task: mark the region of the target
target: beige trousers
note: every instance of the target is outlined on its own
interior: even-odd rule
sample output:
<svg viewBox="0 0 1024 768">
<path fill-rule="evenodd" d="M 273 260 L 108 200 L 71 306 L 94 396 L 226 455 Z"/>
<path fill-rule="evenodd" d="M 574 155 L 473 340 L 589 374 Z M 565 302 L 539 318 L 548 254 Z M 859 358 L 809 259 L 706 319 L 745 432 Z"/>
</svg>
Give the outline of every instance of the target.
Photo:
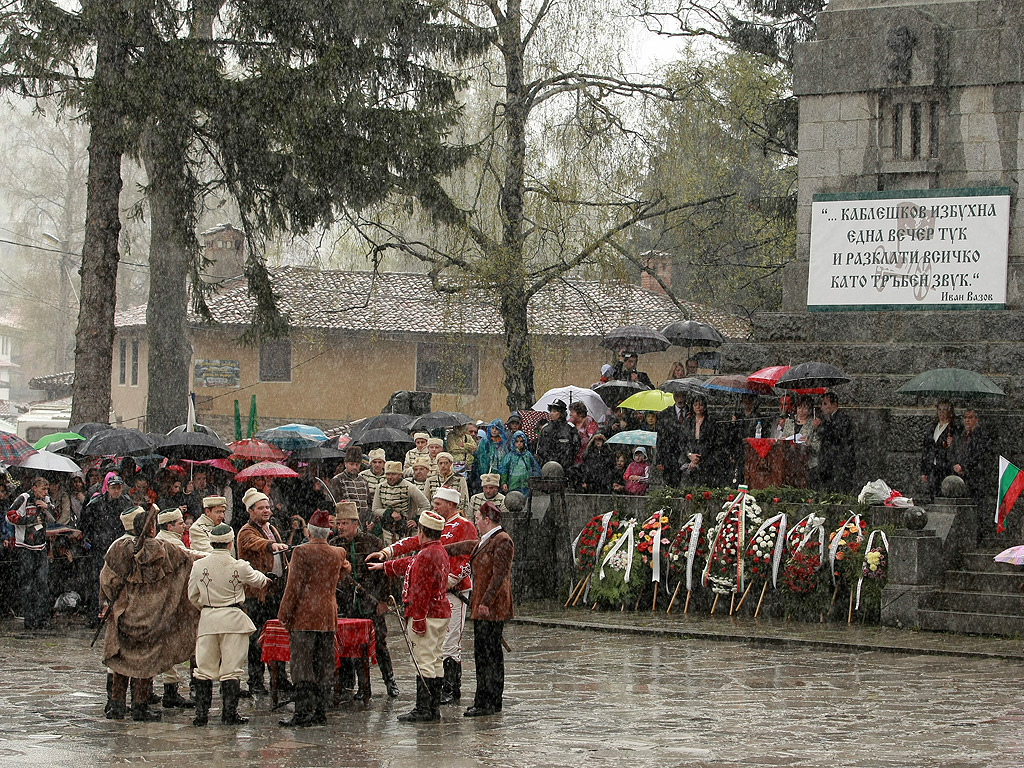
<svg viewBox="0 0 1024 768">
<path fill-rule="evenodd" d="M 198 636 L 196 648 L 196 661 L 197 665 L 194 675 L 197 679 L 214 681 L 235 680 L 242 680 L 246 673 L 249 633 L 225 633 Z"/>
<path fill-rule="evenodd" d="M 410 625 L 407 630 L 415 661 L 421 674 L 424 678 L 443 677 L 442 646 L 449 623 L 448 618 L 426 618 L 426 632 L 422 635 L 413 632 Z"/>
</svg>

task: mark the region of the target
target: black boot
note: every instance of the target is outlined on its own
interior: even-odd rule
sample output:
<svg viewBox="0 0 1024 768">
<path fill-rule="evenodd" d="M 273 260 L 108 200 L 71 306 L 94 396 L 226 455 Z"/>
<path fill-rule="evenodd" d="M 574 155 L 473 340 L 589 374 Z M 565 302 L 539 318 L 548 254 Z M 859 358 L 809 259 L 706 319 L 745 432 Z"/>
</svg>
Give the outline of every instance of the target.
<svg viewBox="0 0 1024 768">
<path fill-rule="evenodd" d="M 401 722 L 427 722 L 432 720 L 430 707 L 431 701 L 431 697 L 429 685 L 434 679 L 429 679 L 425 681 L 422 677 L 417 676 L 416 704 L 413 710 L 396 718 Z M 440 677 L 436 680 L 440 681 Z"/>
<path fill-rule="evenodd" d="M 150 710 L 154 698 L 151 679 L 144 679 L 132 678 L 132 699 L 131 716 L 134 721 L 149 722 L 156 722 L 162 719 L 161 713 Z M 160 703 L 160 698 L 156 696 L 156 701 Z"/>
<path fill-rule="evenodd" d="M 162 699 L 162 704 L 163 708 L 193 708 L 194 702 L 181 696 L 178 691 L 178 684 L 164 684 L 164 691 Z"/>
<path fill-rule="evenodd" d="M 288 720 L 282 720 L 278 722 L 281 727 L 307 727 L 313 724 L 314 706 L 314 692 L 310 683 L 306 682 L 295 682 L 294 687 L 294 715 Z"/>
<path fill-rule="evenodd" d="M 249 722 L 249 718 L 238 715 L 237 710 L 240 688 L 240 680 L 223 680 L 220 687 L 222 700 L 222 708 L 221 719 L 223 723 L 231 725 L 243 725 Z"/>
<path fill-rule="evenodd" d="M 462 661 L 453 661 L 454 665 L 454 679 L 452 689 L 452 697 L 455 702 L 459 702 L 461 698 L 462 665 Z"/>
<path fill-rule="evenodd" d="M 378 664 L 385 687 L 390 698 L 396 698 L 399 694 L 399 690 L 395 680 L 390 655 L 386 650 L 382 653 L 378 653 Z"/>
<path fill-rule="evenodd" d="M 105 713 L 106 719 L 117 720 L 124 720 L 126 713 L 126 704 L 123 702 L 111 702 L 109 708 Z"/>
<path fill-rule="evenodd" d="M 104 714 L 109 715 L 113 703 L 112 698 L 113 674 L 108 672 L 106 676 L 106 688 L 107 700 L 104 709 Z M 123 719 L 123 704 L 122 707 L 122 714 L 120 719 Z"/>
<path fill-rule="evenodd" d="M 443 658 L 443 673 L 440 703 L 445 705 L 454 703 L 455 699 L 453 694 L 455 682 L 456 668 L 456 661 L 452 658 Z"/>
<path fill-rule="evenodd" d="M 428 679 L 429 703 L 429 721 L 438 721 L 441 719 L 440 710 L 440 705 L 442 696 L 443 678 Z"/>
<path fill-rule="evenodd" d="M 269 693 L 264 683 L 264 666 L 262 662 L 249 663 L 248 674 L 248 692 L 249 696 L 266 695 Z"/>
<path fill-rule="evenodd" d="M 212 700 L 213 682 L 209 680 L 194 679 L 195 693 L 195 716 L 193 720 L 193 726 L 205 726 L 208 722 L 208 715 Z"/>
<path fill-rule="evenodd" d="M 133 703 L 131 709 L 131 716 L 133 721 L 148 722 L 157 722 L 162 720 L 162 716 L 160 712 L 150 710 L 148 703 L 144 704 L 137 704 Z"/>
</svg>

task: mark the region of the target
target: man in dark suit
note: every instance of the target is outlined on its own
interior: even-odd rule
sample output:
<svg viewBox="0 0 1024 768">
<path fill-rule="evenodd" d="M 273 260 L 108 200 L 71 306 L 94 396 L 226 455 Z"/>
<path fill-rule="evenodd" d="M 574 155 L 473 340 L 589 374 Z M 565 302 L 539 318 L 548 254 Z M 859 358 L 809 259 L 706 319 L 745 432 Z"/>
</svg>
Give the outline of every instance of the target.
<svg viewBox="0 0 1024 768">
<path fill-rule="evenodd" d="M 820 408 L 823 417 L 814 419 L 814 426 L 820 437 L 818 476 L 812 484 L 827 491 L 847 492 L 855 489 L 856 466 L 855 439 L 852 422 L 847 415 L 839 410 L 839 400 L 834 392 L 829 391 L 823 395 Z"/>
<path fill-rule="evenodd" d="M 675 405 L 659 413 L 657 421 L 657 465 L 663 474 L 665 485 L 679 487 L 681 480 L 681 456 L 689 426 L 689 410 L 686 392 L 677 392 L 673 395 Z"/>
<path fill-rule="evenodd" d="M 964 479 L 969 495 L 979 505 L 987 489 L 991 490 L 995 485 L 994 474 L 986 463 L 989 457 L 990 441 L 988 434 L 979 425 L 979 414 L 974 408 L 967 408 L 963 415 L 964 432 L 955 437 L 953 472 Z"/>
<path fill-rule="evenodd" d="M 477 678 L 477 687 L 473 705 L 463 714 L 467 717 L 487 716 L 501 711 L 504 685 L 504 661 L 502 639 L 504 623 L 512 618 L 511 569 L 514 553 L 514 544 L 508 533 L 501 527 L 501 509 L 492 502 L 485 502 L 476 512 L 474 521 L 480 535 L 479 542 L 461 542 L 452 546 L 475 544 L 470 561 L 473 580 L 473 589 L 470 605 L 471 616 L 474 621 L 474 656 Z"/>
</svg>

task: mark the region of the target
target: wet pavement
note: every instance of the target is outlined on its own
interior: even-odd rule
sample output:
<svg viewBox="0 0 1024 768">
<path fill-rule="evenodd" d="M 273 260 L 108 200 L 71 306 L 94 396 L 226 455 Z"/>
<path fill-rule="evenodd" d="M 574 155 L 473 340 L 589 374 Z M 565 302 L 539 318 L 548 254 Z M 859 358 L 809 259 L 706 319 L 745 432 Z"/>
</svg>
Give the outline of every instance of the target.
<svg viewBox="0 0 1024 768">
<path fill-rule="evenodd" d="M 806 625 L 768 627 L 775 639 L 750 638 L 756 629 L 713 617 L 698 620 L 564 611 L 529 605 L 522 622 L 509 626 L 505 709 L 499 716 L 472 720 L 461 717 L 463 707 L 444 707 L 440 724 L 400 725 L 394 716 L 412 707 L 413 673 L 398 636 L 391 638 L 402 696 L 389 703 L 374 669 L 374 698 L 367 709 L 352 704 L 330 714 L 328 728 L 280 729 L 266 699 L 242 703 L 241 711 L 253 717 L 248 726 L 230 728 L 219 725 L 219 697 L 216 693 L 209 727 L 193 729 L 189 711 L 166 711 L 164 723 L 111 722 L 103 719 L 104 681 L 98 650 L 87 647 L 92 634 L 78 627 L 39 634 L 24 633 L 14 621 L 0 621 L 0 656 L 3 660 L 0 694 L 0 766 L 174 765 L 259 766 L 611 766 L 860 766 L 1015 767 L 1024 763 L 1024 717 L 1020 713 L 1019 679 L 1024 673 L 1018 641 L 996 641 L 1017 646 L 1017 659 L 982 653 L 984 640 L 943 636 L 946 653 L 962 642 L 971 656 L 938 656 L 906 646 L 894 652 L 822 645 L 816 633 L 844 634 L 844 630 Z M 474 686 L 470 629 L 462 705 L 468 706 Z M 855 645 L 870 641 L 865 627 L 847 630 Z M 736 639 L 710 636 L 713 622 Z M 583 621 L 605 631 L 572 628 L 569 623 Z M 647 633 L 617 631 L 616 622 Z"/>
</svg>

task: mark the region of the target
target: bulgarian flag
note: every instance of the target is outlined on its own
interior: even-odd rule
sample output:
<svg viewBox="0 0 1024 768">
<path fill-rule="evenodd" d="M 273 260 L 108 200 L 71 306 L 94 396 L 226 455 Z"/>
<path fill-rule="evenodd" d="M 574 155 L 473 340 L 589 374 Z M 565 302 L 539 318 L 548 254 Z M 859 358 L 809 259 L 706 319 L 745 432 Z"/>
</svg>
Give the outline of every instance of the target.
<svg viewBox="0 0 1024 768">
<path fill-rule="evenodd" d="M 1002 533 L 1004 529 L 1004 521 L 1006 516 L 1010 511 L 1024 488 L 1024 473 L 1001 455 L 999 459 L 999 486 L 995 519 L 997 527 L 997 533 Z"/>
</svg>

